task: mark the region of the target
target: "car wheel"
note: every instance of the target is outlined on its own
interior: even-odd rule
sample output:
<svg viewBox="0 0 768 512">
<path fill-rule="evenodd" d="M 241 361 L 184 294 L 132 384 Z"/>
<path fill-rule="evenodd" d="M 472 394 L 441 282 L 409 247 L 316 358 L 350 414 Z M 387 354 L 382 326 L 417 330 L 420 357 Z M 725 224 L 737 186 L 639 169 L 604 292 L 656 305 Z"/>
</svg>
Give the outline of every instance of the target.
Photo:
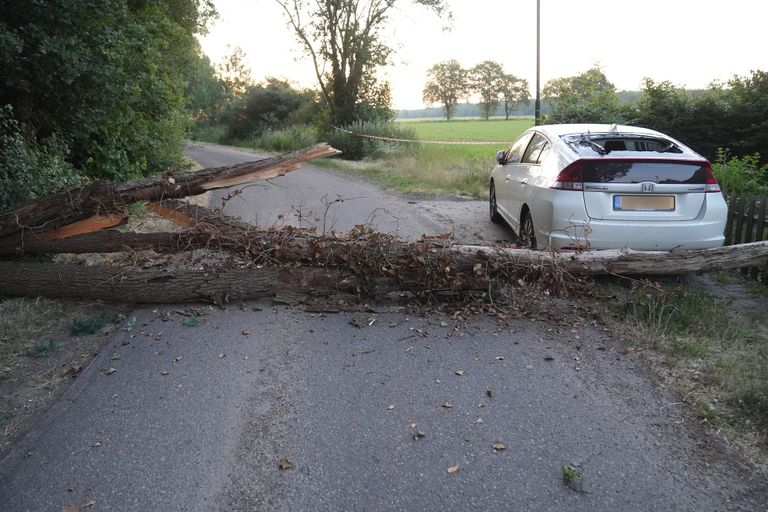
<svg viewBox="0 0 768 512">
<path fill-rule="evenodd" d="M 496 196 L 495 185 L 492 181 L 490 185 L 489 196 L 490 218 L 492 222 L 497 223 L 501 223 L 502 219 L 498 211 L 497 206 L 497 201 Z"/>
<path fill-rule="evenodd" d="M 535 250 L 537 246 L 533 222 L 529 211 L 526 210 L 523 214 L 521 221 L 519 232 L 518 241 L 521 247 Z"/>
</svg>

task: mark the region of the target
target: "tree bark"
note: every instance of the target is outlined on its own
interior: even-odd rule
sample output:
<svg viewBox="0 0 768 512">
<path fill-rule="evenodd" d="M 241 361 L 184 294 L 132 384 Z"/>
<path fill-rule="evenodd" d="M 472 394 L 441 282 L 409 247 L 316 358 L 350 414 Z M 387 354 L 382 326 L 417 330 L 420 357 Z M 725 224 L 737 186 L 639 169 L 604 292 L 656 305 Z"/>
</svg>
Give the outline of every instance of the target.
<svg viewBox="0 0 768 512">
<path fill-rule="evenodd" d="M 172 271 L 139 269 L 127 267 L 102 267 L 61 264 L 16 262 L 0 261 L 0 279 L 3 295 L 18 296 L 29 296 L 64 297 L 132 303 L 165 303 L 206 302 L 220 304 L 230 301 L 251 299 L 282 294 L 297 294 L 309 297 L 329 296 L 339 293 L 356 293 L 357 281 L 353 278 L 341 276 L 338 272 L 322 269 L 294 269 L 290 271 L 274 268 L 251 268 L 210 271 L 188 269 Z"/>
<path fill-rule="evenodd" d="M 272 158 L 230 166 L 173 174 L 167 173 L 162 176 L 119 183 L 98 182 L 58 193 L 47 197 L 29 202 L 11 211 L 0 214 L 0 239 L 20 231 L 31 230 L 37 233 L 51 231 L 88 217 L 124 210 L 130 204 L 137 201 L 158 201 L 202 194 L 208 190 L 246 183 L 251 181 L 276 177 L 296 169 L 301 162 L 316 158 L 338 154 L 340 152 L 325 144 L 319 144 L 309 148 Z"/>
</svg>

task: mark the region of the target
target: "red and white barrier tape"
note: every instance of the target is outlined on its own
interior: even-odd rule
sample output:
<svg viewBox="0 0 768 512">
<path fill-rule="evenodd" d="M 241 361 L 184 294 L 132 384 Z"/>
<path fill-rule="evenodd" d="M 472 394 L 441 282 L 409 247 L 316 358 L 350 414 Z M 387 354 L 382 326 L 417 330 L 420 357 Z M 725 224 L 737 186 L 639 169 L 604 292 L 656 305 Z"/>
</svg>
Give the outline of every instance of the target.
<svg viewBox="0 0 768 512">
<path fill-rule="evenodd" d="M 500 145 L 505 146 L 510 144 L 509 142 L 489 141 L 430 141 L 405 139 L 386 137 L 364 134 L 354 132 L 334 126 L 333 127 L 335 130 L 368 139 L 392 142 L 425 144 L 452 145 Z"/>
</svg>

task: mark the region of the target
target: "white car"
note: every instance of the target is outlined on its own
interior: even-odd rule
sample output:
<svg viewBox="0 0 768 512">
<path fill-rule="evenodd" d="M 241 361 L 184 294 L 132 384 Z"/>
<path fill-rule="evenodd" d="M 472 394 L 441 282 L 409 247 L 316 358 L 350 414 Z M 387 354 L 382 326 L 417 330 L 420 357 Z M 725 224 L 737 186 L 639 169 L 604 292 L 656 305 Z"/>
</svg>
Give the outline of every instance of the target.
<svg viewBox="0 0 768 512">
<path fill-rule="evenodd" d="M 505 221 L 518 235 L 519 243 L 525 247 L 549 249 L 604 249 L 628 247 L 637 250 L 701 249 L 721 246 L 724 240 L 727 206 L 708 161 L 685 145 L 657 131 L 632 126 L 573 124 L 537 126 L 526 131 L 508 149 L 497 152 L 498 165 L 492 171 L 490 183 L 490 217 L 495 222 Z"/>
</svg>

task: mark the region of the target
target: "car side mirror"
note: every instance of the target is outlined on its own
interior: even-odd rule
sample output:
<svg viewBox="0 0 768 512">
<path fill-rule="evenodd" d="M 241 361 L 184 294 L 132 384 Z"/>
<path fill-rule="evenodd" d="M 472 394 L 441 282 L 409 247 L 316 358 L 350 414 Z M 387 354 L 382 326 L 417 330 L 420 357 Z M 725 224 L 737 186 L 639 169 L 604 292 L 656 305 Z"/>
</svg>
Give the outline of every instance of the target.
<svg viewBox="0 0 768 512">
<path fill-rule="evenodd" d="M 504 150 L 499 150 L 496 154 L 496 159 L 498 163 L 502 165 L 505 163 L 506 159 L 506 151 Z"/>
</svg>

